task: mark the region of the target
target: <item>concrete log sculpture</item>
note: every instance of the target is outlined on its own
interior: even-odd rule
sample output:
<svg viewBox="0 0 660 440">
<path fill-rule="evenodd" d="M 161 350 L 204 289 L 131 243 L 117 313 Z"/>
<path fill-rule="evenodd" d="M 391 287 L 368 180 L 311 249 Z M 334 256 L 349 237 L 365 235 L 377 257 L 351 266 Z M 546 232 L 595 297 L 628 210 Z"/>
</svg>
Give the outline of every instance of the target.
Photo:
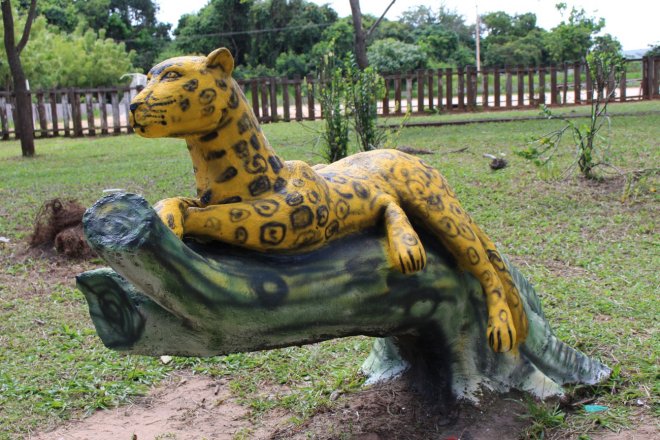
<svg viewBox="0 0 660 440">
<path fill-rule="evenodd" d="M 418 158 L 395 150 L 380 150 L 357 154 L 329 165 L 312 167 L 301 161 L 282 161 L 270 146 L 238 84 L 231 77 L 235 62 L 227 49 L 221 48 L 204 57 L 179 57 L 162 62 L 149 71 L 147 86 L 131 101 L 131 121 L 137 134 L 147 137 L 176 137 L 185 139 L 192 160 L 197 189 L 197 198 L 175 197 L 160 201 L 152 208 L 136 195 L 114 195 L 101 200 L 85 214 L 84 225 L 88 242 L 117 272 L 105 270 L 80 275 L 79 286 L 86 293 L 97 330 L 108 347 L 139 353 L 200 356 L 274 348 L 360 334 L 381 337 L 364 368 L 376 379 L 407 368 L 437 393 L 472 395 L 483 385 L 498 389 L 519 388 L 539 394 L 560 392 L 562 382 L 595 383 L 608 375 L 607 368 L 559 342 L 551 333 L 532 288 L 496 249 L 495 245 L 464 210 L 441 173 Z"/>
<path fill-rule="evenodd" d="M 129 353 L 151 355 L 210 356 L 306 344 L 345 336 L 364 335 L 377 337 L 372 353 L 362 367 L 374 382 L 407 371 L 445 401 L 456 396 L 474 399 L 483 388 L 499 391 L 518 388 L 542 397 L 561 394 L 563 383 L 596 384 L 609 376 L 609 368 L 557 340 L 544 316 L 536 292 L 514 267 L 509 266 L 529 322 L 529 336 L 516 353 L 497 353 L 490 349 L 486 335 L 487 309 L 480 284 L 470 273 L 459 270 L 453 258 L 442 246 L 422 235 L 428 258 L 425 270 L 405 275 L 391 267 L 382 235 L 375 227 L 302 255 L 271 255 L 226 245 L 183 242 L 166 226 L 143 198 L 130 194 L 107 195 L 88 210 L 83 221 L 90 246 L 115 269 L 101 269 L 80 274 L 77 287 L 85 294 L 96 330 L 107 347 Z"/>
</svg>

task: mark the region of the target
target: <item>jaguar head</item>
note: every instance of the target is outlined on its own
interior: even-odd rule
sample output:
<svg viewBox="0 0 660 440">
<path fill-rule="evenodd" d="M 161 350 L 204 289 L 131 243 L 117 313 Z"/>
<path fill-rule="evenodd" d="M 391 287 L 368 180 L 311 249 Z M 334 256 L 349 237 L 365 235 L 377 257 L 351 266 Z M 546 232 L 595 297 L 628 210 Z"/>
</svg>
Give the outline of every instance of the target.
<svg viewBox="0 0 660 440">
<path fill-rule="evenodd" d="M 147 85 L 130 103 L 130 122 L 137 134 L 148 138 L 169 137 L 184 137 L 197 134 L 203 134 L 214 130 L 226 115 L 228 108 L 236 107 L 238 100 L 236 86 L 231 77 L 235 61 L 227 48 L 221 48 L 214 51 L 206 57 L 195 56 L 177 57 L 166 60 L 153 67 L 147 75 Z"/>
</svg>

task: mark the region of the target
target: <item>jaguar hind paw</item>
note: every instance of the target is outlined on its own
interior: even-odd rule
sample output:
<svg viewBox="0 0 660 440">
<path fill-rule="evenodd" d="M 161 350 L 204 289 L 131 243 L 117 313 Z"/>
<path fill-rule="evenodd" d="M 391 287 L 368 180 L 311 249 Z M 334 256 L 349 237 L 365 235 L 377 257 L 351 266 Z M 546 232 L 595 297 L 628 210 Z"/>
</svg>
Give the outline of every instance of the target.
<svg viewBox="0 0 660 440">
<path fill-rule="evenodd" d="M 490 317 L 488 322 L 487 335 L 488 342 L 492 350 L 496 352 L 508 352 L 515 348 L 517 344 L 517 335 L 516 330 L 508 318 L 508 315 L 506 321 L 502 320 L 502 314 L 506 314 L 506 310 L 502 310 L 498 316 Z"/>
</svg>

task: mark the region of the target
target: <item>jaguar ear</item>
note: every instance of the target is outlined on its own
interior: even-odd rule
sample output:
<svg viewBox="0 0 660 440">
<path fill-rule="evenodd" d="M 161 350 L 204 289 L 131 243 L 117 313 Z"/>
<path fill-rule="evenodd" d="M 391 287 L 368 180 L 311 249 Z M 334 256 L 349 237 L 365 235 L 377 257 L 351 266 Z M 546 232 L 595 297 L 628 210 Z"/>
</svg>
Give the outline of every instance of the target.
<svg viewBox="0 0 660 440">
<path fill-rule="evenodd" d="M 213 69 L 217 68 L 223 71 L 226 75 L 230 75 L 232 73 L 234 66 L 234 60 L 229 50 L 223 47 L 215 50 L 208 55 L 206 64 L 208 68 Z"/>
</svg>

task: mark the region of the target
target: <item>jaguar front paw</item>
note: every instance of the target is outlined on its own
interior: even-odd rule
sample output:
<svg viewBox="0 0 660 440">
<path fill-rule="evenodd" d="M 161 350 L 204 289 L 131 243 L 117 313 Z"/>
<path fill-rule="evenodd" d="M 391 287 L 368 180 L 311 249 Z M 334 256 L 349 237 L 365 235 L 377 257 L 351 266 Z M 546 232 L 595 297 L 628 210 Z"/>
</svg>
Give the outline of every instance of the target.
<svg viewBox="0 0 660 440">
<path fill-rule="evenodd" d="M 154 205 L 154 209 L 161 220 L 180 240 L 184 234 L 184 230 L 183 226 L 184 220 L 184 207 L 182 203 L 175 199 L 166 199 L 159 202 Z"/>
<path fill-rule="evenodd" d="M 517 333 L 510 319 L 510 314 L 505 310 L 501 310 L 497 315 L 489 317 L 487 332 L 487 336 L 488 342 L 492 350 L 496 352 L 507 352 L 512 350 L 517 344 Z"/>
<path fill-rule="evenodd" d="M 394 243 L 391 243 L 391 257 L 402 273 L 407 274 L 423 270 L 425 268 L 427 259 L 425 251 L 418 238 L 409 234 L 404 234 L 401 238 Z"/>
</svg>

